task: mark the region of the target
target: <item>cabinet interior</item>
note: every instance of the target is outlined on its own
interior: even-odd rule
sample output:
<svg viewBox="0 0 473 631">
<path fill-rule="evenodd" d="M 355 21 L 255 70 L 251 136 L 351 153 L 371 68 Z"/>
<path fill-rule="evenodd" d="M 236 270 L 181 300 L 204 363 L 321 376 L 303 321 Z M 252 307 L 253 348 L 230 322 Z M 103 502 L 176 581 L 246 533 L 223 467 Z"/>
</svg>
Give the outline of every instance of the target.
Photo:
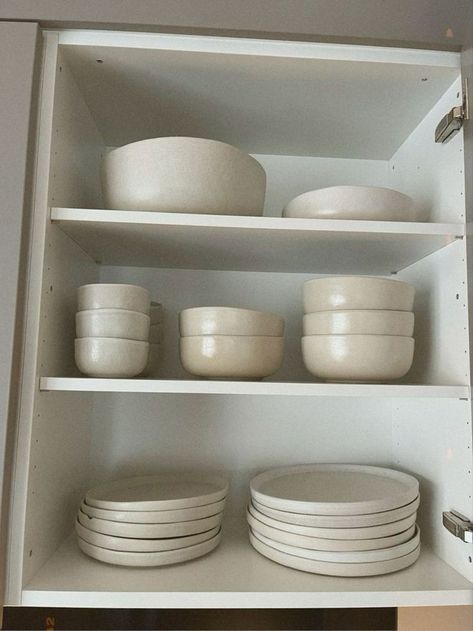
<svg viewBox="0 0 473 631">
<path fill-rule="evenodd" d="M 462 228 L 465 218 L 462 132 L 445 145 L 434 145 L 433 134 L 438 120 L 462 98 L 458 56 L 448 53 L 311 45 L 257 43 L 235 40 L 222 41 L 212 39 L 66 32 L 48 34 L 44 60 L 35 217 L 31 262 L 28 325 L 11 536 L 8 605 L 93 606 L 93 593 L 103 591 L 102 606 L 201 607 L 395 606 L 419 604 L 469 604 L 473 577 L 472 548 L 443 529 L 440 513 L 453 508 L 472 515 L 472 438 L 470 398 L 437 398 L 435 386 L 470 386 L 466 289 L 467 265 Z M 264 216 L 277 218 L 289 199 L 308 189 L 344 183 L 393 187 L 414 196 L 419 204 L 419 220 L 458 226 L 457 236 L 390 272 L 416 286 L 416 363 L 401 384 L 432 386 L 432 394 L 424 397 L 362 396 L 242 396 L 238 395 L 51 392 L 38 389 L 40 377 L 79 377 L 73 359 L 75 296 L 77 286 L 91 282 L 127 282 L 145 285 L 164 306 L 164 350 L 161 379 L 189 379 L 179 364 L 177 314 L 184 307 L 212 304 L 268 309 L 286 316 L 286 352 L 283 366 L 271 382 L 311 382 L 300 355 L 302 312 L 301 289 L 303 281 L 326 272 L 312 265 L 298 272 L 234 270 L 216 266 L 214 257 L 206 269 L 160 266 L 156 266 L 101 264 L 58 223 L 50 222 L 50 207 L 101 209 L 100 159 L 109 148 L 148 136 L 188 134 L 231 142 L 255 155 L 267 171 L 268 183 Z M 419 519 L 424 550 L 418 563 L 398 574 L 366 579 L 341 579 L 308 575 L 272 564 L 252 550 L 245 538 L 245 506 L 250 476 L 269 467 L 306 462 L 347 462 L 393 466 L 419 477 L 421 488 Z M 142 570 L 108 567 L 81 555 L 71 534 L 78 503 L 85 490 L 103 479 L 179 469 L 224 471 L 232 482 L 222 546 L 209 557 L 178 567 Z M 359 262 L 359 273 L 389 275 L 382 263 L 382 246 L 372 242 L 369 253 L 352 242 L 352 254 Z M 344 248 L 342 236 L 334 236 L 331 248 Z M 353 273 L 347 261 L 336 273 Z"/>
</svg>

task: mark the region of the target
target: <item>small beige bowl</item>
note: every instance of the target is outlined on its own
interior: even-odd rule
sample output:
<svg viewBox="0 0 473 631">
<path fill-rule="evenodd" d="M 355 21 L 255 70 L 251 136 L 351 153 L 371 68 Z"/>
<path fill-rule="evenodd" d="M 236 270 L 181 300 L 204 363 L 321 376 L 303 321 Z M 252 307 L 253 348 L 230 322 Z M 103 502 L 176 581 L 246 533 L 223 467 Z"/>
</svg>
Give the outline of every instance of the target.
<svg viewBox="0 0 473 631">
<path fill-rule="evenodd" d="M 362 334 L 377 335 L 412 336 L 414 327 L 414 313 L 405 311 L 367 310 L 338 310 L 333 311 L 322 311 L 304 315 L 303 320 L 303 336 L 320 335 L 345 335 Z"/>
<path fill-rule="evenodd" d="M 85 375 L 98 378 L 130 378 L 138 375 L 143 372 L 147 362 L 149 345 L 147 342 L 123 339 L 111 338 L 87 337 L 75 339 L 75 361 L 78 368 Z"/>
<path fill-rule="evenodd" d="M 138 141 L 110 151 L 104 158 L 102 164 L 102 179 L 105 204 L 107 208 L 117 209 L 185 213 L 224 214 L 231 215 L 262 215 L 264 202 L 266 183 L 265 171 L 256 159 L 237 148 L 225 143 L 208 139 L 188 137 L 162 137 Z"/>
<path fill-rule="evenodd" d="M 305 282 L 303 286 L 303 292 L 304 310 L 306 314 L 320 311 L 341 310 L 381 310 L 412 311 L 415 292 L 415 288 L 410 284 L 400 281 L 376 277 L 356 276 L 336 276 L 310 280 Z"/>
<path fill-rule="evenodd" d="M 213 335 L 246 336 L 260 336 L 281 337 L 284 333 L 284 318 L 276 314 L 262 311 L 230 307 L 198 307 L 183 310 L 180 314 L 179 319 L 180 334 L 184 337 L 191 336 Z"/>
<path fill-rule="evenodd" d="M 93 337 L 117 338 L 141 341 L 148 341 L 150 328 L 150 318 L 146 314 L 136 311 L 132 311 L 121 309 L 94 309 L 90 310 L 76 312 L 76 334 L 77 338 Z"/>
<path fill-rule="evenodd" d="M 408 221 L 415 221 L 415 203 L 409 196 L 392 189 L 368 186 L 348 186 L 344 185 L 325 188 L 311 191 L 301 194 L 289 202 L 283 211 L 283 216 L 291 218 L 342 219 L 349 220 Z"/>
<path fill-rule="evenodd" d="M 82 311 L 94 309 L 122 309 L 132 311 L 137 311 L 149 315 L 150 311 L 150 294 L 148 290 L 139 286 L 127 284 L 113 284 L 100 283 L 85 285 L 78 288 L 78 311 Z"/>
<path fill-rule="evenodd" d="M 157 378 L 159 371 L 161 363 L 162 355 L 162 349 L 161 344 L 157 343 L 150 343 L 149 348 L 149 352 L 147 364 L 141 376 L 151 378 Z"/>
<path fill-rule="evenodd" d="M 180 356 L 183 367 L 191 374 L 202 377 L 214 378 L 259 379 L 266 377 L 276 372 L 280 367 L 283 359 L 284 337 L 248 336 L 212 336 L 201 336 L 181 337 L 180 342 Z"/>
<path fill-rule="evenodd" d="M 379 382 L 401 378 L 408 372 L 412 364 L 414 349 L 414 341 L 413 337 L 378 335 L 317 335 L 302 337 L 302 352 L 304 364 L 309 372 L 318 378 L 330 381 Z"/>
</svg>

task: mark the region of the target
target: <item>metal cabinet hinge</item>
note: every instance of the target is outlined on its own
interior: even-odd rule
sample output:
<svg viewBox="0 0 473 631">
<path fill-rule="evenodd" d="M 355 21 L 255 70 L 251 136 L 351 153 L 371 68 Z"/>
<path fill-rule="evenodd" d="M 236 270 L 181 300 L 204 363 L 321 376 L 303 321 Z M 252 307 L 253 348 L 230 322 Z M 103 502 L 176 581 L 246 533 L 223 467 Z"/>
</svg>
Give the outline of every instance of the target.
<svg viewBox="0 0 473 631">
<path fill-rule="evenodd" d="M 468 80 L 465 78 L 463 93 L 462 105 L 458 105 L 452 108 L 450 112 L 444 116 L 438 124 L 435 131 L 435 143 L 444 143 L 449 141 L 461 128 L 465 120 L 469 120 L 469 108 L 468 85 Z"/>
<path fill-rule="evenodd" d="M 442 515 L 443 519 L 443 525 L 455 536 L 467 543 L 473 543 L 473 522 L 466 517 L 456 511 L 444 511 Z"/>
</svg>

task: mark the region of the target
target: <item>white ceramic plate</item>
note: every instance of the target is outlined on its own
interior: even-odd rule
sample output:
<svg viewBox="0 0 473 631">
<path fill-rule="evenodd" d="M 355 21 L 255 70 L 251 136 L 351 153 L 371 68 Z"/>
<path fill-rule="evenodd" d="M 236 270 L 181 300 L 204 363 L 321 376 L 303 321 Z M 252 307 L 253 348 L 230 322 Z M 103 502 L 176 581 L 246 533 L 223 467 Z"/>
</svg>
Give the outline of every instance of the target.
<svg viewBox="0 0 473 631">
<path fill-rule="evenodd" d="M 354 551 L 375 550 L 395 546 L 404 543 L 413 537 L 415 532 L 415 525 L 400 533 L 386 537 L 381 537 L 370 539 L 360 539 L 356 540 L 342 539 L 332 539 L 320 538 L 295 534 L 274 528 L 263 523 L 247 512 L 247 520 L 252 529 L 275 541 L 286 544 L 314 550 L 327 551 L 347 552 Z"/>
<path fill-rule="evenodd" d="M 88 506 L 83 500 L 79 509 L 88 516 L 111 521 L 132 523 L 151 524 L 160 524 L 182 522 L 206 518 L 223 512 L 225 500 L 201 506 L 186 509 L 182 509 L 158 511 L 115 511 Z"/>
<path fill-rule="evenodd" d="M 87 492 L 85 500 L 88 505 L 104 509 L 120 511 L 133 511 L 168 510 L 196 507 L 220 501 L 226 496 L 228 489 L 228 482 L 219 476 L 196 473 L 186 474 L 167 474 L 138 477 L 104 483 Z"/>
<path fill-rule="evenodd" d="M 95 532 L 86 528 L 78 521 L 75 522 L 75 529 L 78 537 L 90 544 L 107 549 L 128 552 L 159 552 L 178 549 L 198 544 L 208 540 L 216 536 L 220 529 L 220 525 L 206 532 L 188 536 L 163 539 L 135 539 L 110 536 Z"/>
<path fill-rule="evenodd" d="M 386 511 L 404 506 L 415 500 L 419 493 L 419 483 L 414 477 L 396 470 L 371 466 L 343 464 L 314 464 L 280 468 L 264 472 L 250 481 L 251 496 L 258 502 L 270 508 L 289 512 L 316 515 L 358 515 Z"/>
<path fill-rule="evenodd" d="M 250 505 L 249 510 L 254 517 L 263 523 L 274 528 L 295 534 L 330 539 L 371 539 L 379 537 L 386 537 L 397 534 L 411 527 L 416 522 L 416 512 L 405 519 L 383 525 L 357 528 L 324 528 L 296 525 L 278 521 L 258 512 L 254 507 Z"/>
<path fill-rule="evenodd" d="M 284 553 L 303 558 L 312 560 L 339 563 L 368 563 L 395 559 L 411 553 L 420 545 L 420 532 L 416 526 L 414 536 L 409 540 L 403 543 L 389 548 L 374 550 L 346 552 L 313 550 L 277 542 L 253 529 L 250 530 L 254 536 L 263 543 Z"/>
<path fill-rule="evenodd" d="M 221 537 L 220 531 L 216 536 L 209 540 L 199 544 L 180 549 L 160 552 L 127 552 L 111 550 L 92 545 L 78 537 L 78 543 L 81 550 L 86 554 L 100 561 L 116 565 L 140 567 L 150 567 L 163 566 L 191 560 L 204 555 L 213 550 L 219 544 Z"/>
<path fill-rule="evenodd" d="M 318 561 L 303 558 L 287 554 L 265 544 L 257 538 L 250 532 L 249 535 L 251 543 L 256 550 L 269 559 L 285 566 L 312 573 L 334 576 L 352 577 L 371 576 L 385 574 L 401 570 L 413 564 L 419 556 L 420 552 L 420 545 L 413 552 L 398 558 L 390 560 L 366 563 L 341 563 Z"/>
<path fill-rule="evenodd" d="M 261 513 L 267 516 L 282 522 L 304 526 L 330 528 L 346 528 L 376 526 L 394 522 L 408 517 L 417 511 L 421 499 L 418 496 L 414 501 L 400 508 L 382 512 L 363 515 L 308 515 L 277 510 L 267 507 L 253 499 L 252 502 L 255 508 Z"/>
<path fill-rule="evenodd" d="M 170 524 L 148 524 L 124 523 L 91 518 L 79 511 L 78 518 L 81 524 L 90 530 L 104 534 L 113 536 L 142 539 L 143 538 L 155 539 L 164 538 L 171 538 L 196 534 L 207 531 L 221 524 L 222 514 L 215 515 L 204 519 L 195 520 Z"/>
</svg>

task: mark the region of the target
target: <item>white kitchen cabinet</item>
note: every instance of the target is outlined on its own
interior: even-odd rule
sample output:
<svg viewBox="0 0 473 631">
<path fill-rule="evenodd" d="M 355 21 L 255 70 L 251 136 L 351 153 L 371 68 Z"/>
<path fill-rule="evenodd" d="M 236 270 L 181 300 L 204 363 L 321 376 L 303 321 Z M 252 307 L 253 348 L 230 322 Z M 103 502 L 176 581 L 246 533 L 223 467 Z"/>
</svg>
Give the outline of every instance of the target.
<svg viewBox="0 0 473 631">
<path fill-rule="evenodd" d="M 473 519 L 473 469 L 467 284 L 472 273 L 466 253 L 470 234 L 466 213 L 464 130 L 443 145 L 433 142 L 437 122 L 463 98 L 460 54 L 439 51 L 189 36 L 68 30 L 45 32 L 36 165 L 33 238 L 29 259 L 28 308 L 8 550 L 7 605 L 142 608 L 260 608 L 387 607 L 473 604 L 473 545 L 456 538 L 442 525 L 442 512 L 454 509 Z M 246 532 L 245 507 L 249 477 L 268 467 L 306 462 L 348 462 L 392 466 L 416 475 L 422 488 L 419 518 L 423 547 L 418 563 L 404 571 L 376 578 L 350 579 L 311 575 L 276 565 L 250 548 Z M 172 568 L 132 569 L 103 565 L 81 554 L 72 533 L 75 513 L 83 491 L 100 481 L 115 477 L 181 469 L 224 471 L 232 482 L 221 547 L 207 557 Z M 301 362 L 302 282 L 317 275 L 341 273 L 395 276 L 416 285 L 416 354 L 413 368 L 402 382 L 393 384 L 314 384 Z M 100 159 L 110 147 L 156 135 L 196 135 L 230 142 L 255 155 L 268 173 L 268 191 L 264 217 L 234 217 L 103 210 L 99 176 Z M 81 378 L 73 364 L 75 293 L 78 285 L 95 281 L 136 283 L 147 287 L 164 306 L 165 343 L 161 380 Z M 273 310 L 287 317 L 285 364 L 272 379 L 261 382 L 202 381 L 188 377 L 179 365 L 177 315 L 184 306 L 224 304 Z M 279 217 L 282 208 L 293 196 L 308 189 L 340 183 L 391 186 L 416 197 L 422 221 L 415 223 L 292 220 Z"/>
</svg>

